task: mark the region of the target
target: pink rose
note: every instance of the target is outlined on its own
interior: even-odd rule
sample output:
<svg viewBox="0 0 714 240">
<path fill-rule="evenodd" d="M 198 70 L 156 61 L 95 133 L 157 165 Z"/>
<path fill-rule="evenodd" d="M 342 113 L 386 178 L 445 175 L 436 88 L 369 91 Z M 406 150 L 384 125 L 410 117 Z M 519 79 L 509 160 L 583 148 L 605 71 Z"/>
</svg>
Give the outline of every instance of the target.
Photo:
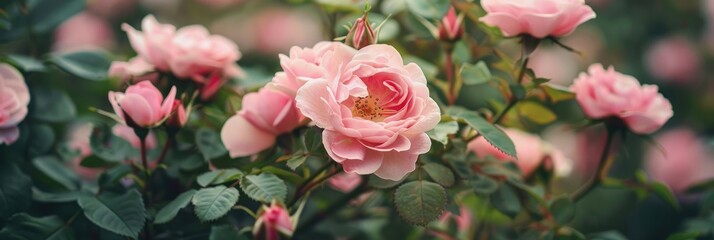
<svg viewBox="0 0 714 240">
<path fill-rule="evenodd" d="M 558 150 L 549 143 L 545 142 L 538 136 L 516 129 L 504 129 L 504 132 L 510 137 L 516 148 L 517 160 L 507 155 L 487 142 L 482 136 L 475 139 L 468 144 L 468 149 L 474 152 L 477 156 L 482 158 L 489 156 L 505 161 L 513 161 L 519 168 L 524 176 L 529 176 L 535 172 L 545 161 L 549 164 L 552 164 L 557 176 L 565 176 L 572 170 L 572 161 L 570 161 Z"/>
<path fill-rule="evenodd" d="M 68 147 L 71 149 L 79 152 L 78 156 L 70 160 L 69 167 L 81 177 L 87 180 L 94 180 L 102 171 L 102 169 L 94 168 L 88 168 L 81 165 L 82 160 L 92 154 L 90 143 L 90 137 L 94 128 L 93 123 L 85 123 L 73 126 L 68 129 Z"/>
<path fill-rule="evenodd" d="M 700 65 L 700 61 L 698 53 L 695 47 L 690 41 L 683 37 L 673 37 L 660 40 L 656 42 L 648 48 L 645 59 L 649 72 L 655 77 L 664 81 L 672 81 L 675 83 L 691 83 L 699 72 Z"/>
<path fill-rule="evenodd" d="M 112 129 L 113 134 L 123 139 L 129 143 L 133 147 L 137 149 L 141 148 L 141 142 L 138 136 L 134 132 L 133 128 L 123 124 L 116 124 Z M 157 145 L 157 141 L 155 136 L 151 131 L 146 138 L 146 149 L 154 149 Z"/>
<path fill-rule="evenodd" d="M 451 6 L 448 11 L 446 15 L 442 18 L 441 22 L 438 28 L 438 38 L 443 41 L 456 41 L 460 39 L 463 34 L 462 24 L 463 20 L 463 16 L 459 17 L 458 18 L 455 10 L 453 6 Z"/>
<path fill-rule="evenodd" d="M 137 84 L 129 86 L 124 93 L 110 91 L 108 95 L 110 103 L 111 103 L 115 112 L 124 122 L 133 127 L 140 127 L 149 128 L 158 126 L 171 116 L 176 94 L 176 88 L 174 85 L 165 99 L 159 90 L 149 81 L 142 81 Z"/>
<path fill-rule="evenodd" d="M 123 81 L 131 83 L 134 82 L 138 82 L 146 80 L 152 81 L 156 81 L 158 78 L 158 73 L 155 73 L 155 67 L 142 58 L 140 57 L 134 57 L 127 62 L 119 61 L 113 61 L 108 71 L 108 75 L 114 77 L 118 77 Z"/>
<path fill-rule="evenodd" d="M 29 90 L 22 75 L 14 68 L 8 64 L 0 63 L 0 144 L 11 144 L 16 141 L 19 136 L 19 132 L 17 125 L 24 119 L 28 112 L 28 108 L 27 107 L 30 101 L 30 97 Z"/>
<path fill-rule="evenodd" d="M 122 29 L 127 32 L 131 46 L 138 54 L 143 59 L 150 64 L 155 66 L 158 70 L 165 71 L 169 71 L 169 53 L 172 49 L 172 44 L 175 33 L 175 26 L 168 24 L 162 24 L 157 21 L 153 15 L 147 15 L 142 21 L 142 31 L 138 31 L 126 23 L 122 25 Z"/>
<path fill-rule="evenodd" d="M 278 203 L 274 202 L 268 207 L 263 205 L 258 215 L 253 230 L 254 237 L 257 239 L 276 240 L 282 239 L 281 234 L 288 237 L 292 236 L 294 229 L 294 225 L 287 210 L 281 205 Z"/>
<path fill-rule="evenodd" d="M 567 35 L 574 31 L 576 27 L 585 22 L 596 17 L 596 15 L 592 9 L 585 4 L 584 0 L 546 0 L 536 1 L 530 0 L 526 1 L 518 0 L 482 0 L 481 5 L 488 14 L 480 19 L 481 21 L 492 26 L 498 27 L 506 37 L 514 37 L 523 34 L 527 34 L 536 38 L 555 37 L 559 37 Z"/>
<path fill-rule="evenodd" d="M 325 148 L 332 159 L 341 164 L 345 172 L 363 175 L 373 173 L 382 179 L 398 180 L 414 170 L 418 155 L 428 152 L 431 146 L 431 141 L 425 132 L 435 127 L 441 116 L 439 108 L 435 101 L 430 98 L 425 76 L 420 68 L 414 63 L 404 64 L 399 52 L 390 45 L 377 44 L 368 46 L 358 51 L 349 61 L 345 61 L 353 52 L 337 48 L 329 54 L 321 55 L 321 67 L 328 73 L 324 77 L 310 80 L 298 90 L 296 98 L 298 109 L 319 127 L 324 128 L 323 137 Z"/>
<path fill-rule="evenodd" d="M 349 61 L 355 54 L 356 50 L 344 44 L 337 42 L 319 42 L 312 48 L 304 48 L 294 47 L 290 49 L 289 56 L 280 54 L 280 61 L 283 71 L 276 73 L 269 86 L 294 96 L 299 88 L 311 79 L 324 78 L 329 74 L 323 66 L 327 65 L 330 61 L 345 62 Z"/>
<path fill-rule="evenodd" d="M 634 77 L 616 72 L 613 67 L 605 69 L 599 64 L 594 64 L 589 67 L 588 73 L 581 73 L 570 88 L 576 93 L 576 99 L 587 116 L 591 118 L 598 119 L 609 117 L 617 117 L 623 120 L 632 131 L 639 134 L 647 134 L 656 131 L 673 115 L 672 106 L 668 100 L 658 93 L 658 88 L 654 85 L 641 85 Z"/>
<path fill-rule="evenodd" d="M 53 50 L 62 52 L 92 49 L 107 49 L 111 48 L 115 45 L 114 34 L 110 24 L 103 19 L 86 12 L 82 12 L 65 21 L 56 29 L 54 37 Z"/>
<path fill-rule="evenodd" d="M 300 124 L 302 117 L 295 106 L 295 101 L 293 97 L 279 91 L 264 87 L 259 91 L 245 95 L 243 99 L 241 111 L 226 121 L 221 131 L 221 137 L 225 147 L 229 152 L 231 157 L 248 156 L 259 152 L 268 148 L 274 144 L 278 135 L 292 131 L 295 128 Z"/>
<path fill-rule="evenodd" d="M 650 146 L 646 152 L 645 159 L 645 166 L 648 172 L 653 179 L 664 182 L 677 194 L 683 194 L 687 188 L 699 182 L 714 177 L 714 173 L 711 170 L 714 165 L 714 159 L 710 158 L 711 154 L 707 149 L 706 142 L 698 136 L 693 130 L 683 128 L 666 131 L 656 137 L 656 142 L 662 147 Z"/>
<path fill-rule="evenodd" d="M 201 83 L 205 77 L 217 73 L 231 77 L 239 75 L 240 71 L 237 67 L 235 63 L 241 56 L 236 44 L 222 36 L 210 34 L 207 29 L 202 26 L 196 25 L 184 27 L 178 30 L 171 44 L 169 63 L 172 73 L 178 77 L 183 78 L 190 78 Z"/>
<path fill-rule="evenodd" d="M 188 116 L 181 100 L 180 99 L 176 99 L 173 103 L 172 109 L 171 112 L 173 113 L 166 121 L 166 126 L 170 128 L 180 128 L 184 126 L 187 122 L 188 118 Z"/>
<path fill-rule="evenodd" d="M 345 173 L 341 173 L 334 176 L 329 179 L 329 186 L 335 189 L 344 193 L 350 192 L 360 185 L 362 181 L 362 177 L 360 175 L 354 174 Z"/>
</svg>

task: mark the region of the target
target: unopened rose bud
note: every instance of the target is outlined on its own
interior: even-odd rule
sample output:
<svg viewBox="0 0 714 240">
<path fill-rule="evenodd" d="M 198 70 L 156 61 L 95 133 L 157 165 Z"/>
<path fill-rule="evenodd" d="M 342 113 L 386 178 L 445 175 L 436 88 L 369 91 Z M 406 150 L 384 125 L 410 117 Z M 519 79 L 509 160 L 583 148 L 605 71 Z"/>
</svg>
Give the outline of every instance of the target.
<svg viewBox="0 0 714 240">
<path fill-rule="evenodd" d="M 454 42 L 458 40 L 462 37 L 463 33 L 462 24 L 463 18 L 458 17 L 455 10 L 453 6 L 451 6 L 446 15 L 442 19 L 438 29 L 438 39 L 442 41 Z"/>
<path fill-rule="evenodd" d="M 226 81 L 224 76 L 220 74 L 212 74 L 204 80 L 203 79 L 203 84 L 200 88 L 200 100 L 206 102 L 211 101 Z"/>
<path fill-rule="evenodd" d="M 362 17 L 358 18 L 350 30 L 345 40 L 347 45 L 350 45 L 356 49 L 360 49 L 372 44 L 376 44 L 376 36 L 374 31 L 368 19 L 368 13 L 365 13 Z"/>
<path fill-rule="evenodd" d="M 184 107 L 181 100 L 178 99 L 174 101 L 172 108 L 172 115 L 167 119 L 166 123 L 165 123 L 167 127 L 176 128 L 180 128 L 184 126 L 186 124 L 187 120 L 187 115 Z"/>
<path fill-rule="evenodd" d="M 292 236 L 294 229 L 292 221 L 286 209 L 280 204 L 274 201 L 269 207 L 263 206 L 256 221 L 253 231 L 254 237 L 257 239 L 265 239 L 269 240 L 286 239 L 290 238 Z M 281 238 L 282 236 L 286 238 Z"/>
</svg>

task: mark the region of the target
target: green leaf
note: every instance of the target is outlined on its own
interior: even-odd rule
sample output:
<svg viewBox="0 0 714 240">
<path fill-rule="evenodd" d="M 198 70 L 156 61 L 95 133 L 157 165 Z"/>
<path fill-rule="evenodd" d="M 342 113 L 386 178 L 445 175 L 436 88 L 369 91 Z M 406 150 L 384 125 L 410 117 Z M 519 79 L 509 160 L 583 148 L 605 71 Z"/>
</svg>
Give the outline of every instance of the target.
<svg viewBox="0 0 714 240">
<path fill-rule="evenodd" d="M 204 157 L 206 161 L 225 155 L 227 152 L 220 138 L 220 135 L 215 131 L 209 128 L 202 127 L 197 130 L 196 133 L 195 139 L 197 147 Z M 248 135 L 243 137 L 249 137 Z"/>
<path fill-rule="evenodd" d="M 66 192 L 54 193 L 44 192 L 38 189 L 33 187 L 32 190 L 32 198 L 34 201 L 43 202 L 56 203 L 73 202 L 77 200 L 80 196 L 85 193 L 78 191 L 70 191 Z"/>
<path fill-rule="evenodd" d="M 556 120 L 557 120 L 557 116 L 552 111 L 541 104 L 536 102 L 528 101 L 518 103 L 517 108 L 520 115 L 526 118 L 532 122 L 537 124 L 544 125 L 551 123 Z"/>
<path fill-rule="evenodd" d="M 407 0 L 386 0 L 382 2 L 381 7 L 381 12 L 385 14 L 395 14 L 401 12 L 405 9 L 407 4 Z"/>
<path fill-rule="evenodd" d="M 448 121 L 446 122 L 442 122 L 438 124 L 435 128 L 427 132 L 428 136 L 432 139 L 436 141 L 441 142 L 444 146 L 445 148 L 448 143 L 448 135 L 457 133 L 458 129 L 458 123 L 455 121 Z"/>
<path fill-rule="evenodd" d="M 270 173 L 262 173 L 258 175 L 247 175 L 240 184 L 241 188 L 250 198 L 261 202 L 268 203 L 275 199 L 283 203 L 287 195 L 287 187 L 283 180 L 279 178 L 275 175 Z"/>
<path fill-rule="evenodd" d="M 447 167 L 440 164 L 434 163 L 429 163 L 422 166 L 422 169 L 436 182 L 440 184 L 445 187 L 449 187 L 453 185 L 455 181 L 455 177 L 452 171 Z"/>
<path fill-rule="evenodd" d="M 199 185 L 203 187 L 210 186 L 208 185 L 222 184 L 226 182 L 233 181 L 241 178 L 244 174 L 243 172 L 237 169 L 220 169 L 213 171 L 204 173 L 198 176 L 196 180 Z"/>
<path fill-rule="evenodd" d="M 98 182 L 101 188 L 106 188 L 112 185 L 132 172 L 132 169 L 127 165 L 117 165 L 117 166 L 109 169 L 105 171 L 100 175 L 99 180 Z"/>
<path fill-rule="evenodd" d="M 27 153 L 28 157 L 32 158 L 46 153 L 51 150 L 55 140 L 55 134 L 53 130 L 49 125 L 43 124 L 31 124 L 30 127 L 30 135 L 28 145 Z"/>
<path fill-rule="evenodd" d="M 679 203 L 674 195 L 668 186 L 661 182 L 651 182 L 650 184 L 650 188 L 653 193 L 661 198 L 666 202 L 676 209 L 680 209 L 680 207 Z"/>
<path fill-rule="evenodd" d="M 547 97 L 548 96 L 552 103 L 557 103 L 563 101 L 570 100 L 575 98 L 575 94 L 571 91 L 566 88 L 555 85 L 547 84 L 545 84 L 539 85 L 544 92 L 545 93 Z"/>
<path fill-rule="evenodd" d="M 0 219 L 5 219 L 18 212 L 22 212 L 29 208 L 32 191 L 31 193 L 32 182 L 30 178 L 26 175 L 12 162 L 7 159 L 3 159 L 0 163 Z"/>
<path fill-rule="evenodd" d="M 494 193 L 499 187 L 499 182 L 489 177 L 482 175 L 472 175 L 468 180 L 471 187 L 477 194 L 484 195 L 488 195 Z"/>
<path fill-rule="evenodd" d="M 677 233 L 669 236 L 666 240 L 688 240 L 701 239 L 699 238 L 702 234 L 698 232 L 685 232 L 681 233 Z M 623 238 L 621 239 L 625 239 L 627 238 Z"/>
<path fill-rule="evenodd" d="M 77 52 L 61 53 L 53 54 L 50 59 L 50 62 L 57 66 L 60 69 L 74 76 L 84 79 L 98 81 L 106 80 L 108 78 L 107 73 L 111 63 L 108 55 L 104 52 L 92 51 L 79 51 Z"/>
<path fill-rule="evenodd" d="M 203 222 L 215 220 L 227 214 L 239 199 L 239 191 L 231 186 L 230 188 L 221 185 L 216 187 L 200 189 L 193 197 L 192 202 L 195 207 L 194 211 L 198 218 Z"/>
<path fill-rule="evenodd" d="M 550 204 L 550 210 L 554 218 L 559 224 L 564 225 L 570 223 L 575 216 L 575 207 L 573 203 L 568 196 L 564 196 L 556 199 Z"/>
<path fill-rule="evenodd" d="M 310 127 L 312 128 L 308 128 L 304 135 L 304 141 L 306 149 L 308 153 L 313 153 L 322 151 L 324 149 L 322 141 L 322 131 L 320 128 L 314 127 Z"/>
<path fill-rule="evenodd" d="M 42 157 L 38 157 L 32 160 L 32 164 L 36 169 L 55 183 L 63 187 L 67 190 L 74 190 L 78 189 L 78 185 L 79 179 L 77 175 L 63 164 L 60 161 L 57 157 L 51 156 L 44 156 Z"/>
<path fill-rule="evenodd" d="M 397 211 L 403 219 L 410 223 L 424 226 L 437 218 L 442 214 L 447 202 L 447 197 L 445 189 L 441 185 L 434 183 L 421 180 L 410 182 L 402 185 L 397 188 L 394 193 L 394 202 Z"/>
<path fill-rule="evenodd" d="M 513 218 L 521 211 L 522 207 L 519 201 L 516 191 L 510 186 L 506 184 L 502 184 L 500 188 L 491 195 L 490 200 L 491 204 L 497 209 L 501 212 L 510 217 Z"/>
<path fill-rule="evenodd" d="M 397 181 L 388 180 L 377 177 L 374 175 L 370 175 L 368 183 L 370 187 L 373 187 L 379 189 L 388 189 L 396 186 L 403 182 L 406 178 L 405 178 L 401 180 Z"/>
<path fill-rule="evenodd" d="M 99 125 L 94 128 L 90 137 L 90 145 L 93 154 L 105 160 L 112 162 L 120 162 L 126 160 L 132 148 L 128 142 L 121 138 L 113 134 L 111 128 L 105 125 Z"/>
<path fill-rule="evenodd" d="M 451 107 L 446 110 L 447 114 L 457 119 L 461 119 L 471 127 L 477 131 L 492 145 L 504 153 L 516 159 L 516 152 L 514 144 L 511 140 L 503 131 L 487 121 L 485 119 L 475 112 L 469 111 L 463 108 L 457 107 Z"/>
<path fill-rule="evenodd" d="M 469 85 L 474 85 L 483 84 L 488 82 L 492 79 L 492 75 L 488 67 L 484 61 L 480 61 L 475 64 L 464 63 L 460 69 L 459 74 L 464 84 Z"/>
<path fill-rule="evenodd" d="M 305 163 L 308 157 L 308 155 L 303 154 L 305 153 L 299 152 L 301 153 L 294 154 L 286 163 L 289 168 L 293 170 L 297 169 L 300 166 Z"/>
<path fill-rule="evenodd" d="M 177 198 L 169 203 L 158 212 L 154 220 L 154 223 L 159 224 L 166 223 L 170 221 L 175 218 L 179 211 L 181 209 L 187 206 L 191 201 L 193 197 L 197 191 L 192 189 L 185 192 L 176 197 Z"/>
<path fill-rule="evenodd" d="M 221 225 L 219 226 L 212 226 L 210 231 L 209 240 L 248 240 L 245 236 L 241 235 L 234 226 L 230 225 Z"/>
<path fill-rule="evenodd" d="M 77 111 L 75 106 L 69 95 L 62 91 L 55 89 L 40 87 L 32 88 L 31 115 L 34 119 L 53 123 L 70 121 L 76 117 Z"/>
<path fill-rule="evenodd" d="M 594 234 L 591 235 L 589 239 L 596 240 L 627 240 L 627 238 L 617 231 L 613 230 L 610 231 L 602 232 Z"/>
<path fill-rule="evenodd" d="M 406 4 L 409 10 L 413 13 L 417 15 L 425 18 L 436 19 L 441 19 L 447 12 L 450 5 L 450 0 L 409 0 Z"/>
<path fill-rule="evenodd" d="M 65 20 L 81 11 L 85 5 L 85 1 L 81 0 L 65 0 L 61 1 L 45 0 L 27 0 L 27 12 L 20 11 L 20 7 L 8 8 L 8 12 L 12 25 L 12 29 L 0 31 L 0 42 L 7 42 L 27 36 L 28 22 L 32 22 L 31 26 L 34 33 L 46 33 L 50 31 Z M 0 2 L 8 2 L 5 0 Z"/>
<path fill-rule="evenodd" d="M 132 190 L 120 195 L 109 192 L 106 192 L 98 196 L 90 195 L 84 195 L 78 199 L 78 204 L 84 210 L 84 215 L 92 222 L 98 226 L 117 234 L 128 237 L 137 238 L 144 225 L 146 213 L 140 193 L 136 190 Z"/>
<path fill-rule="evenodd" d="M 9 63 L 21 70 L 25 72 L 42 72 L 46 70 L 45 66 L 38 60 L 31 57 L 22 55 L 9 54 L 5 56 L 5 57 Z"/>
<path fill-rule="evenodd" d="M 51 240 L 68 239 L 72 239 L 64 227 L 64 223 L 58 216 L 34 217 L 26 213 L 20 213 L 15 215 L 14 215 L 9 219 L 4 227 L 0 232 L 0 239 L 9 240 L 23 240 L 46 239 Z"/>
</svg>

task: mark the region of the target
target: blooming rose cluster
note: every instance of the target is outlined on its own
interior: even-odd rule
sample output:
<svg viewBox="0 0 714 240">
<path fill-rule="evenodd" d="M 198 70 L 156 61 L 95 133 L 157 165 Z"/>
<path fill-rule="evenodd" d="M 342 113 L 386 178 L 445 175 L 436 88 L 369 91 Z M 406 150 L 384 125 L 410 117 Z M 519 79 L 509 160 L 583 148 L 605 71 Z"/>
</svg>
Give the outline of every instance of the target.
<svg viewBox="0 0 714 240">
<path fill-rule="evenodd" d="M 514 37 L 522 34 L 526 34 L 536 38 L 559 37 L 567 35 L 574 31 L 579 25 L 591 19 L 595 18 L 596 14 L 583 0 L 550 0 L 546 1 L 534 0 L 482 0 L 481 5 L 488 14 L 480 19 L 481 21 L 492 26 L 498 27 L 506 37 Z"/>
<path fill-rule="evenodd" d="M 615 117 L 620 119 L 634 132 L 640 134 L 647 134 L 658 130 L 673 114 L 672 107 L 669 101 L 658 92 L 658 87 L 654 85 L 641 85 L 634 77 L 616 72 L 612 66 L 606 69 L 600 64 L 594 64 L 589 67 L 588 73 L 581 73 L 570 88 L 576 93 L 576 99 L 587 116 L 596 119 Z"/>
<path fill-rule="evenodd" d="M 127 32 L 131 46 L 139 55 L 127 62 L 113 62 L 108 74 L 128 79 L 140 78 L 148 73 L 156 71 L 169 72 L 180 79 L 192 79 L 202 89 L 201 96 L 204 100 L 209 99 L 226 78 L 238 76 L 242 73 L 235 63 L 241 56 L 236 44 L 224 37 L 216 35 L 211 35 L 205 27 L 198 25 L 191 25 L 177 29 L 172 25 L 159 23 L 153 16 L 149 15 L 142 20 L 142 31 L 137 30 L 127 24 L 122 25 L 122 29 Z"/>
<path fill-rule="evenodd" d="M 29 90 L 22 75 L 14 68 L 7 64 L 0 64 L 0 144 L 13 144 L 19 137 L 19 130 L 17 126 L 25 117 L 29 111 L 27 107 L 30 101 L 30 97 Z"/>
<path fill-rule="evenodd" d="M 254 96 L 267 95 L 271 92 L 271 97 L 261 97 L 261 101 L 244 101 L 243 109 L 225 124 L 221 134 L 224 144 L 233 157 L 256 153 L 272 145 L 276 135 L 299 126 L 302 116 L 307 117 L 318 127 L 323 128 L 323 142 L 330 157 L 342 165 L 346 173 L 373 174 L 385 179 L 399 180 L 414 170 L 418 155 L 425 153 L 430 149 L 431 141 L 425 132 L 433 128 L 440 120 L 439 106 L 429 96 L 425 75 L 415 63 L 404 64 L 399 52 L 389 45 L 370 45 L 358 50 L 336 42 L 322 42 L 311 48 L 292 48 L 289 56 L 281 55 L 281 65 L 284 71 L 277 73 L 272 82 Z M 250 133 L 251 139 L 246 139 L 244 133 Z M 259 131 L 264 137 L 255 137 Z M 256 107 L 257 103 L 266 107 Z M 290 97 L 285 99 L 277 96 Z M 251 99 L 250 93 L 246 98 Z"/>
</svg>

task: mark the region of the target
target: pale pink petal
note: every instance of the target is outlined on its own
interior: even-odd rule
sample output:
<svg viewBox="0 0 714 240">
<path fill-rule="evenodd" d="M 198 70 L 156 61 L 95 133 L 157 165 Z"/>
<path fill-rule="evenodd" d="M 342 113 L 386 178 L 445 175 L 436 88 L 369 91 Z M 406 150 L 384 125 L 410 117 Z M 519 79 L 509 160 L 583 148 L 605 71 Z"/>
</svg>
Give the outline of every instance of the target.
<svg viewBox="0 0 714 240">
<path fill-rule="evenodd" d="M 224 145 L 229 152 L 231 157 L 240 157 L 252 155 L 269 148 L 276 142 L 276 136 L 258 129 L 242 117 L 238 115 L 235 115 L 228 119 L 221 131 L 221 138 Z"/>
</svg>

